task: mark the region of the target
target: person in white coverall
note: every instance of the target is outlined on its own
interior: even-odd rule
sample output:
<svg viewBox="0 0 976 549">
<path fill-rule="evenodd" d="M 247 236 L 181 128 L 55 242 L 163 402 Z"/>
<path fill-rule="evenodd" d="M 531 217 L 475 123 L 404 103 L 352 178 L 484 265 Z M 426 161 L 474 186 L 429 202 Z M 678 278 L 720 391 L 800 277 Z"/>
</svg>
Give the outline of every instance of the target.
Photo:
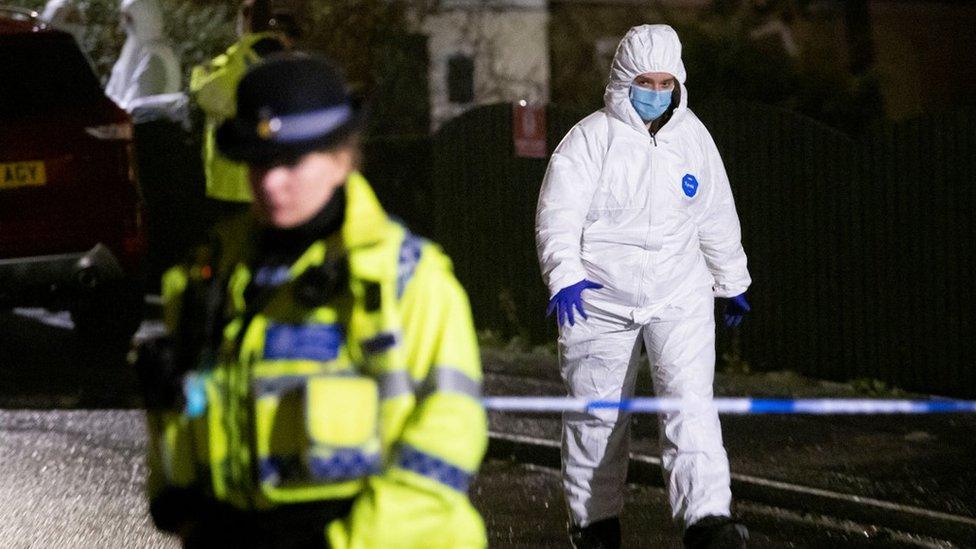
<svg viewBox="0 0 976 549">
<path fill-rule="evenodd" d="M 70 33 L 74 36 L 79 45 L 83 45 L 83 41 L 86 24 L 86 20 L 84 15 L 77 3 L 72 0 L 49 0 L 46 4 L 40 16 L 40 18 L 56 29 Z"/>
<path fill-rule="evenodd" d="M 552 297 L 548 313 L 557 312 L 561 373 L 571 397 L 612 400 L 632 398 L 642 347 L 649 359 L 656 395 L 686 399 L 687 408 L 660 416 L 662 466 L 674 518 L 683 529 L 686 547 L 744 547 L 748 531 L 730 518 L 730 473 L 716 410 L 712 402 L 715 355 L 714 297 L 730 298 L 725 314 L 728 325 L 737 325 L 749 307 L 743 295 L 751 282 L 740 240 L 740 227 L 724 166 L 712 138 L 702 123 L 689 109 L 679 38 L 672 28 L 665 25 L 645 25 L 631 28 L 617 48 L 604 98 L 605 107 L 582 120 L 568 133 L 552 155 L 540 193 L 535 227 L 540 266 Z M 565 414 L 563 424 L 563 484 L 571 521 L 569 535 L 575 547 L 618 547 L 628 455 L 629 417 L 612 410 Z"/>
<path fill-rule="evenodd" d="M 109 81 L 106 87 L 106 94 L 124 109 L 129 110 L 136 99 L 148 96 L 179 92 L 182 84 L 178 59 L 163 36 L 163 22 L 159 5 L 156 0 L 123 0 L 121 6 L 121 15 L 127 38 L 119 58 L 113 67 Z"/>
</svg>

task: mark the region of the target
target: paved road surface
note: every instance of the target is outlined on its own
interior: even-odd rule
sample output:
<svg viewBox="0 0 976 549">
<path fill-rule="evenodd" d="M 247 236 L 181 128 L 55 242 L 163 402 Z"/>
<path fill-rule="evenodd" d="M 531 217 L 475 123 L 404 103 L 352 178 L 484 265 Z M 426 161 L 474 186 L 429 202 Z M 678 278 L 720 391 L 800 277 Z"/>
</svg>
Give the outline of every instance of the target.
<svg viewBox="0 0 976 549">
<path fill-rule="evenodd" d="M 172 540 L 154 531 L 148 518 L 143 496 L 145 435 L 140 410 L 0 410 L 0 529 L 0 548 L 112 547 L 176 547 Z M 470 491 L 475 504 L 485 517 L 492 547 L 565 547 L 565 520 L 557 471 L 501 461 L 488 461 Z M 889 547 L 905 546 L 838 533 L 835 524 L 823 529 L 814 522 L 755 505 L 741 504 L 739 510 L 752 526 L 754 548 Z M 628 493 L 628 508 L 623 518 L 626 548 L 679 548 L 678 535 L 670 526 L 664 492 L 658 488 L 632 486 Z"/>
<path fill-rule="evenodd" d="M 13 315 L 0 315 L 0 547 L 173 547 L 171 540 L 155 532 L 147 517 L 142 491 L 145 472 L 142 460 L 145 434 L 133 392 L 134 377 L 124 361 L 124 350 L 106 349 L 75 339 L 59 316 L 41 318 L 44 322 Z M 565 547 L 565 517 L 556 471 L 499 461 L 486 463 L 472 489 L 472 499 L 486 517 L 492 547 Z M 864 537 L 862 527 L 740 502 L 738 512 L 746 518 L 753 532 L 753 547 L 906 547 L 906 540 L 888 541 L 882 536 Z M 624 522 L 626 547 L 680 547 L 677 533 L 670 527 L 663 490 L 653 487 L 631 487 Z M 949 547 L 922 542 L 920 547 Z M 144 333 L 155 329 L 151 324 L 144 326 Z"/>
</svg>

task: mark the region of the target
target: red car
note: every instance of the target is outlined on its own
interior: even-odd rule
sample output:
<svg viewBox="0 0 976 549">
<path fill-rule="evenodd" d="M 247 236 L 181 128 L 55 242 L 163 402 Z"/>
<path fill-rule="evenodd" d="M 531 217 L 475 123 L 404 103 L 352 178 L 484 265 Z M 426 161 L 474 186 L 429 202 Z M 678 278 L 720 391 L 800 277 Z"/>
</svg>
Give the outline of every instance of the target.
<svg viewBox="0 0 976 549">
<path fill-rule="evenodd" d="M 128 114 L 107 98 L 89 62 L 70 34 L 48 28 L 32 12 L 15 8 L 0 8 L 0 239 L 0 309 L 41 306 L 54 310 L 69 310 L 77 330 L 94 335 L 131 336 L 142 315 L 141 270 L 146 248 L 141 219 L 142 208 L 132 167 L 132 125 Z"/>
</svg>

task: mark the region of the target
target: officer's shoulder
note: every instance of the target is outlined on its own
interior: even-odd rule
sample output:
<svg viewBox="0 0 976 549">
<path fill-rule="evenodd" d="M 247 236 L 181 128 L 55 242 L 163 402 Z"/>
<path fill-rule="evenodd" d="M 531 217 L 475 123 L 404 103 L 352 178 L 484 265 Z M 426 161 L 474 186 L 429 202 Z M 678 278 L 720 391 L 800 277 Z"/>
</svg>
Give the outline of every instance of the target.
<svg viewBox="0 0 976 549">
<path fill-rule="evenodd" d="M 381 246 L 387 253 L 396 249 L 396 260 L 400 271 L 415 269 L 422 257 L 427 254 L 427 250 L 433 243 L 428 239 L 412 231 L 402 219 L 391 215 L 386 221 L 387 230 L 384 242 Z"/>
<path fill-rule="evenodd" d="M 404 287 L 404 291 L 409 290 L 415 292 L 421 299 L 434 298 L 444 302 L 453 302 L 458 299 L 467 300 L 467 294 L 454 272 L 452 261 L 439 244 L 426 240 L 421 258 L 411 279 L 404 281 L 412 284 Z"/>
<path fill-rule="evenodd" d="M 398 271 L 400 282 L 404 286 L 416 278 L 424 281 L 424 285 L 437 285 L 449 280 L 454 280 L 453 264 L 450 258 L 439 244 L 427 238 L 412 232 L 403 225 L 403 237 L 401 241 L 398 259 Z"/>
<path fill-rule="evenodd" d="M 453 264 L 441 245 L 426 237 L 413 232 L 404 225 L 404 234 L 401 246 L 400 261 L 409 261 L 414 256 L 418 265 L 422 262 L 426 267 L 448 272 L 453 272 Z"/>
<path fill-rule="evenodd" d="M 454 265 L 451 259 L 438 243 L 411 232 L 405 226 L 400 246 L 400 251 L 397 261 L 397 285 L 401 294 L 407 292 L 423 300 L 432 295 L 445 297 L 449 294 L 463 294 L 464 291 L 454 274 Z"/>
</svg>

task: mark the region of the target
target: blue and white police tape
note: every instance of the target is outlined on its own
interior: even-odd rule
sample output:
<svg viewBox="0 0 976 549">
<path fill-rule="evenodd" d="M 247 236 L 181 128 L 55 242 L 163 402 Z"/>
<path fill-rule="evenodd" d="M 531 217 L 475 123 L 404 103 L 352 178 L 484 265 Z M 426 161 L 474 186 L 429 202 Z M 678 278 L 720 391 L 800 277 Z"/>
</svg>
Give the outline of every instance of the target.
<svg viewBox="0 0 976 549">
<path fill-rule="evenodd" d="M 710 401 L 720 414 L 750 415 L 755 414 L 805 414 L 820 415 L 976 413 L 976 401 L 945 400 L 832 399 L 763 399 L 741 398 L 716 398 Z M 614 409 L 631 413 L 666 413 L 701 407 L 707 401 L 675 398 L 636 398 L 618 401 L 581 399 L 568 397 L 521 397 L 500 396 L 483 398 L 486 409 L 496 411 L 542 413 L 565 412 L 590 412 L 603 409 Z"/>
</svg>

